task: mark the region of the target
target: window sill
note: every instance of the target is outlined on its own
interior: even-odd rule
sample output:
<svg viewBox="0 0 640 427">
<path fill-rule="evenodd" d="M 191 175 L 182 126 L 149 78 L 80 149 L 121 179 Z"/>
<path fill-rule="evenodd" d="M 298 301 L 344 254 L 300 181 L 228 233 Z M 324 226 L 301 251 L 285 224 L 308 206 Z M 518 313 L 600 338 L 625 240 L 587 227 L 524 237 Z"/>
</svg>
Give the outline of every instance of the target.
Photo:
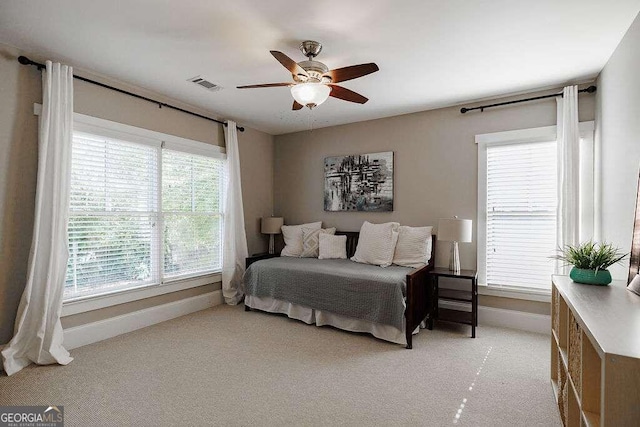
<svg viewBox="0 0 640 427">
<path fill-rule="evenodd" d="M 125 290 L 103 295 L 99 295 L 68 301 L 63 303 L 62 312 L 61 316 L 64 317 L 117 305 L 170 293 L 202 286 L 209 284 L 221 282 L 221 273 L 214 273 L 202 276 L 194 277 L 181 280 L 176 280 L 169 283 L 152 285 L 130 290 Z"/>
<path fill-rule="evenodd" d="M 551 290 L 531 289 L 523 289 L 502 287 L 490 286 L 486 284 L 478 284 L 478 291 L 480 295 L 494 296 L 498 297 L 518 299 L 551 303 Z"/>
</svg>

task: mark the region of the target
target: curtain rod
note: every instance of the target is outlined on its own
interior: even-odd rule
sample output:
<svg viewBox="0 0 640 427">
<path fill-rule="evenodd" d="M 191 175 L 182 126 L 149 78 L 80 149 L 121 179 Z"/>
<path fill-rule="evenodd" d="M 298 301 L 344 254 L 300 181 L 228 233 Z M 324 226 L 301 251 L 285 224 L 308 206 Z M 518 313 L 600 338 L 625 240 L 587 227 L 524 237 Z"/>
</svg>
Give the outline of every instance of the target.
<svg viewBox="0 0 640 427">
<path fill-rule="evenodd" d="M 166 107 L 188 114 L 207 120 L 211 121 L 227 126 L 226 122 L 222 121 L 199 114 L 162 102 L 157 101 L 150 98 L 146 97 L 124 90 L 93 80 L 76 75 L 74 75 L 73 78 L 83 81 L 128 95 L 140 99 L 156 104 L 161 108 Z M 47 67 L 43 64 L 35 62 L 24 56 L 19 56 L 18 61 L 24 65 L 31 65 L 36 66 L 39 71 Z M 237 130 L 244 132 L 245 128 L 236 125 Z"/>
<path fill-rule="evenodd" d="M 471 108 L 466 108 L 464 107 L 459 111 L 463 114 L 469 111 L 478 110 L 484 111 L 484 109 L 489 108 L 506 105 L 531 101 L 549 98 L 553 98 L 559 96 L 563 96 L 563 93 L 556 93 L 558 94 L 553 94 L 534 97 L 518 100 L 504 102 L 480 106 Z M 577 91 L 580 93 L 593 93 L 597 91 L 597 87 L 592 85 L 584 89 Z"/>
</svg>

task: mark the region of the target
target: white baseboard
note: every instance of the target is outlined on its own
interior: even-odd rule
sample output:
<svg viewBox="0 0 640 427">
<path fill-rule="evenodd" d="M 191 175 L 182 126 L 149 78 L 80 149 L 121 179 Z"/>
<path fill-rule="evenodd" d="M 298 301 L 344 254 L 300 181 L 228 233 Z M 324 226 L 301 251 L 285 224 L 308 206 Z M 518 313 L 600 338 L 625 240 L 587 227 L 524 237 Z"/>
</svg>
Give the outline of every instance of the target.
<svg viewBox="0 0 640 427">
<path fill-rule="evenodd" d="M 64 346 L 68 350 L 87 345 L 172 319 L 217 305 L 222 304 L 223 300 L 221 289 L 216 291 L 145 309 L 103 320 L 65 329 L 64 334 Z"/>
<path fill-rule="evenodd" d="M 522 330 L 532 332 L 541 333 L 549 335 L 551 328 L 551 316 L 514 310 L 505 309 L 483 306 L 478 305 L 478 321 L 479 325 L 495 326 Z M 441 301 L 440 306 L 444 308 L 448 308 L 460 310 L 468 309 L 469 305 L 467 304 L 450 301 Z"/>
</svg>

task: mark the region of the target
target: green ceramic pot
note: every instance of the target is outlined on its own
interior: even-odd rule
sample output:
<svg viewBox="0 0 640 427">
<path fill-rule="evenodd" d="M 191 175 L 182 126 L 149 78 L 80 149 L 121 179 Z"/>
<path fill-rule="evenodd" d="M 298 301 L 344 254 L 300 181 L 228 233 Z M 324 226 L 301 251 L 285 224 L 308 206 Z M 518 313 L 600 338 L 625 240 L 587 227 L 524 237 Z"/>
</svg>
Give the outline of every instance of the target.
<svg viewBox="0 0 640 427">
<path fill-rule="evenodd" d="M 573 267 L 569 275 L 572 280 L 577 283 L 595 285 L 605 286 L 612 282 L 612 278 L 610 273 L 607 269 L 597 271 L 588 269 L 581 269 Z"/>
</svg>

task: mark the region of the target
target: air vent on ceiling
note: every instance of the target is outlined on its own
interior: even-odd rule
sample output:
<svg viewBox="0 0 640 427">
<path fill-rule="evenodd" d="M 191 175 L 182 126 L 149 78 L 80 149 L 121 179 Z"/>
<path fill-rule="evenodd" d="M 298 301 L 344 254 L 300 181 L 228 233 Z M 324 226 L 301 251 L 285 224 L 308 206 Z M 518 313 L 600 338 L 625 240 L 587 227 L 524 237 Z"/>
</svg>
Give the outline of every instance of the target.
<svg viewBox="0 0 640 427">
<path fill-rule="evenodd" d="M 200 76 L 196 76 L 187 80 L 196 84 L 210 91 L 218 91 L 222 89 L 222 87 Z"/>
</svg>

